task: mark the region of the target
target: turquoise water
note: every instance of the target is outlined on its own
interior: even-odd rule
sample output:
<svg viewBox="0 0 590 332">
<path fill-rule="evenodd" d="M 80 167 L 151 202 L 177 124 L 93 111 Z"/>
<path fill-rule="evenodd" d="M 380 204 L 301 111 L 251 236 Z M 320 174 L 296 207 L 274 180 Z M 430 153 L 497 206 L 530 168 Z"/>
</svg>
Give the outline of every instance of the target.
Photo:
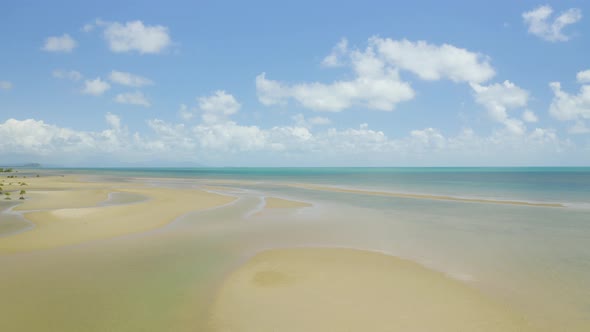
<svg viewBox="0 0 590 332">
<path fill-rule="evenodd" d="M 362 189 L 409 193 L 448 195 L 461 197 L 567 203 L 581 206 L 590 205 L 590 167 L 569 168 L 559 167 L 532 167 L 530 168 L 152 168 L 54 169 L 55 172 L 97 174 L 142 177 L 151 177 L 238 180 L 273 182 L 295 182 L 331 185 Z"/>
</svg>

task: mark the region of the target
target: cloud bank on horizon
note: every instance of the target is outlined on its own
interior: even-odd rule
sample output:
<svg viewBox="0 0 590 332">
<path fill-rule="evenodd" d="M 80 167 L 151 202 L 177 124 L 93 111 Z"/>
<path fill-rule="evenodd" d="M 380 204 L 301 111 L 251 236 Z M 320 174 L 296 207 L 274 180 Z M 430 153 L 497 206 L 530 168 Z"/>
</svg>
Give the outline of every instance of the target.
<svg viewBox="0 0 590 332">
<path fill-rule="evenodd" d="M 122 21 L 94 18 L 78 26 L 59 24 L 60 31 L 45 37 L 31 50 L 39 60 L 32 71 L 18 49 L 0 65 L 0 160 L 10 162 L 29 161 L 76 166 L 100 166 L 198 163 L 212 165 L 280 166 L 539 165 L 586 165 L 590 164 L 590 63 L 577 53 L 590 35 L 582 25 L 583 10 L 557 2 L 555 11 L 551 5 L 532 5 L 516 13 L 497 15 L 482 22 L 482 33 L 499 39 L 474 38 L 469 31 L 436 31 L 440 25 L 415 27 L 421 38 L 388 36 L 371 25 L 366 30 L 377 30 L 362 37 L 344 28 L 351 35 L 339 34 L 338 28 L 320 39 L 333 40 L 319 51 L 310 46 L 303 51 L 309 58 L 278 52 L 286 58 L 270 57 L 268 48 L 247 45 L 248 30 L 226 43 L 214 36 L 194 38 L 189 20 L 170 28 L 173 22 L 155 23 L 133 17 Z M 299 46 L 320 43 L 290 41 L 295 54 Z M 35 36 L 46 32 L 39 26 L 34 32 Z M 521 42 L 531 49 L 516 49 Z M 570 59 L 568 64 L 557 62 L 559 58 Z M 207 54 L 208 46 L 219 52 Z M 28 86 L 39 93 L 27 92 Z M 214 70 L 225 74 L 213 75 Z"/>
</svg>

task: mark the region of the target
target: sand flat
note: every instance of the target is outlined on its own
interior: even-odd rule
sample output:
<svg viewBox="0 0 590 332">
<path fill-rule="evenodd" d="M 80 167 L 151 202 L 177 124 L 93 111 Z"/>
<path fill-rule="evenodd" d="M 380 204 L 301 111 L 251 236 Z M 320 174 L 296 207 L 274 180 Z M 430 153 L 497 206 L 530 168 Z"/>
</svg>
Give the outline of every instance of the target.
<svg viewBox="0 0 590 332">
<path fill-rule="evenodd" d="M 148 197 L 147 201 L 131 205 L 88 207 L 70 208 L 26 213 L 24 217 L 36 224 L 34 228 L 29 231 L 0 239 L 0 253 L 6 253 L 37 250 L 81 243 L 88 241 L 108 238 L 121 235 L 145 231 L 166 225 L 175 219 L 189 212 L 218 206 L 232 202 L 235 198 L 198 190 L 158 188 L 132 188 L 130 189 L 118 189 L 118 191 L 142 195 Z"/>
<path fill-rule="evenodd" d="M 14 208 L 15 211 L 38 210 L 65 208 L 88 207 L 96 206 L 98 204 L 108 199 L 108 195 L 113 190 L 105 189 L 93 189 L 87 190 L 83 189 L 69 190 L 54 190 L 50 191 L 33 189 L 28 191 L 25 195 L 27 198 L 22 204 Z"/>
<path fill-rule="evenodd" d="M 378 253 L 349 249 L 306 248 L 268 250 L 260 253 L 229 275 L 221 287 L 211 310 L 210 327 L 215 331 L 367 331 L 503 331 L 533 331 L 520 316 L 487 298 L 471 287 L 414 263 Z"/>
<path fill-rule="evenodd" d="M 367 195 L 391 197 L 417 199 L 421 199 L 438 200 L 460 202 L 473 203 L 494 204 L 515 205 L 537 207 L 546 207 L 561 208 L 565 205 L 558 203 L 550 203 L 532 202 L 508 200 L 481 199 L 475 198 L 466 198 L 443 195 L 412 194 L 406 193 L 385 192 L 368 190 L 341 188 L 337 187 L 327 186 L 311 184 L 295 183 L 287 184 L 292 187 L 312 190 L 327 191 L 342 193 L 346 193 Z"/>
</svg>

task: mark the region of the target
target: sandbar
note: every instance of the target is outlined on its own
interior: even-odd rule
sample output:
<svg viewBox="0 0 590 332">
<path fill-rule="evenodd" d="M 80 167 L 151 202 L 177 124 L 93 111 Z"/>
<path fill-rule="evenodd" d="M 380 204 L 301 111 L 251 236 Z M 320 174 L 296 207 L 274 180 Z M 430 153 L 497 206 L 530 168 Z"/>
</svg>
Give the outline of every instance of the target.
<svg viewBox="0 0 590 332">
<path fill-rule="evenodd" d="M 186 213 L 223 205 L 232 202 L 236 198 L 194 189 L 150 188 L 134 185 L 124 188 L 118 183 L 115 188 L 113 184 L 77 182 L 70 178 L 67 183 L 60 181 L 56 183 L 46 180 L 40 185 L 43 190 L 31 190 L 31 195 L 35 198 L 25 202 L 21 209 L 46 208 L 45 210 L 24 213 L 25 218 L 33 223 L 34 227 L 30 230 L 0 239 L 0 254 L 53 248 L 150 230 L 166 225 Z M 130 204 L 107 206 L 93 206 L 108 197 L 108 192 L 127 193 L 147 197 L 146 201 Z M 58 190 L 67 184 L 72 190 Z"/>
<path fill-rule="evenodd" d="M 444 195 L 413 194 L 409 193 L 405 193 L 385 192 L 368 190 L 352 189 L 328 186 L 310 184 L 290 183 L 291 187 L 313 190 L 326 191 L 342 193 L 346 193 L 367 195 L 391 197 L 417 199 L 439 200 L 448 201 L 472 203 L 495 204 L 515 205 L 535 207 L 551 207 L 555 208 L 566 207 L 562 204 L 558 203 L 551 203 L 533 202 L 509 200 L 503 200 L 471 198 L 466 198 Z"/>
<path fill-rule="evenodd" d="M 220 288 L 211 309 L 209 327 L 214 331 L 308 331 L 404 331 L 533 331 L 520 315 L 488 298 L 470 286 L 409 261 L 378 253 L 352 249 L 332 248 L 293 248 L 268 250 L 256 255 L 228 276 Z"/>
</svg>

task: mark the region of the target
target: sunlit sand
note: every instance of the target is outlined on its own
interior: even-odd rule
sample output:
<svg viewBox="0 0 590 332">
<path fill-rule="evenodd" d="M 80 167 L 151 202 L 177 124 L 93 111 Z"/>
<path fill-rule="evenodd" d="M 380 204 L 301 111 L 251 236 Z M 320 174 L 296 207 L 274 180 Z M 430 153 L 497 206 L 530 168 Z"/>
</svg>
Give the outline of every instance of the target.
<svg viewBox="0 0 590 332">
<path fill-rule="evenodd" d="M 377 253 L 349 249 L 298 248 L 272 250 L 260 253 L 230 275 L 221 287 L 212 310 L 210 327 L 216 331 L 530 331 L 525 321 L 507 308 L 495 303 L 464 284 L 422 267 L 414 263 Z"/>
<path fill-rule="evenodd" d="M 77 182 L 73 179 L 69 179 L 70 190 L 55 190 L 64 188 L 64 181 L 58 177 L 31 182 L 27 189 L 31 198 L 14 210 L 43 210 L 41 211 L 27 212 L 23 215 L 35 225 L 31 230 L 17 234 L 0 241 L 0 253 L 27 251 L 57 247 L 145 231 L 165 225 L 186 213 L 222 205 L 232 202 L 235 198 L 198 190 L 159 188 L 150 188 L 134 185 L 126 188 L 119 183 L 115 189 L 112 184 L 86 183 Z M 147 200 L 133 204 L 106 206 L 95 206 L 107 198 L 109 192 L 129 193 L 144 196 Z M 88 187 L 103 187 L 100 189 L 80 189 Z M 37 186 L 43 189 L 36 192 Z M 58 180 L 51 183 L 51 179 Z"/>
</svg>

